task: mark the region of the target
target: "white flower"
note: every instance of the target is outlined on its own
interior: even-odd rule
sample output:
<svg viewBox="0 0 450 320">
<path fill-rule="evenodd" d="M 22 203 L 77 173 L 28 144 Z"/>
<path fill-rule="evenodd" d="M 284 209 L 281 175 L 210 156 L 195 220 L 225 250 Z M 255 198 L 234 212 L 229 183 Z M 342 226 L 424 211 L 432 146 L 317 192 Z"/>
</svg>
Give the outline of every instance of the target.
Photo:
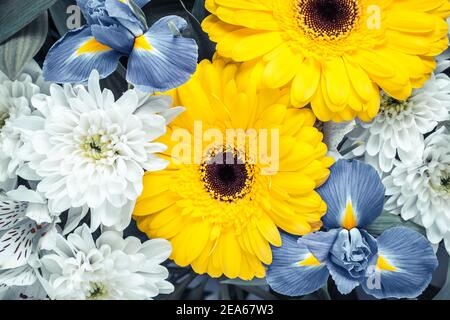
<svg viewBox="0 0 450 320">
<path fill-rule="evenodd" d="M 412 219 L 417 223 L 425 227 L 427 231 L 427 236 L 431 243 L 437 244 L 444 238 L 447 250 L 450 254 L 450 132 L 444 126 L 431 135 L 425 141 L 425 149 L 421 158 L 412 163 L 397 162 L 395 167 L 390 176 L 382 180 L 386 187 L 386 195 L 391 196 L 385 205 L 385 209 L 402 216 L 406 220 Z"/>
<path fill-rule="evenodd" d="M 134 90 L 127 91 L 116 102 L 111 91 L 100 89 L 98 72 L 94 71 L 90 76 L 88 87 L 67 85 L 63 88 L 56 85 L 51 85 L 50 94 L 33 96 L 32 103 L 41 114 L 22 118 L 18 121 L 18 125 L 28 138 L 19 155 L 27 161 L 28 173 L 35 172 L 36 176 L 29 175 L 23 178 L 41 180 L 36 189 L 45 195 L 52 210 L 61 212 L 70 208 L 87 207 L 91 208 L 91 227 L 94 231 L 100 224 L 122 230 L 129 224 L 135 199 L 142 193 L 142 178 L 145 170 L 152 171 L 164 169 L 168 162 L 158 157 L 153 153 L 165 151 L 167 147 L 161 143 L 151 142 L 166 133 L 166 124 L 174 117 L 181 112 L 182 108 L 171 108 L 171 99 L 166 96 L 151 96 L 140 94 Z"/>
<path fill-rule="evenodd" d="M 38 242 L 54 228 L 55 224 L 59 222 L 58 214 L 51 212 L 48 207 L 46 200 L 37 192 L 21 186 L 17 190 L 13 190 L 6 193 L 0 193 L 0 270 L 16 268 L 21 267 L 29 263 L 29 260 L 38 248 Z"/>
<path fill-rule="evenodd" d="M 23 72 L 18 76 L 17 80 L 11 80 L 0 71 L 0 188 L 6 190 L 13 188 L 15 184 L 17 176 L 17 172 L 23 163 L 17 157 L 18 150 L 23 143 L 20 132 L 14 126 L 14 122 L 19 118 L 25 115 L 30 115 L 34 109 L 31 106 L 31 98 L 35 95 L 41 92 L 48 92 L 48 84 L 45 83 L 42 77 L 42 72 L 35 61 L 28 63 Z"/>
<path fill-rule="evenodd" d="M 31 292 L 39 289 L 39 284 L 37 280 L 36 271 L 38 267 L 37 260 L 38 252 L 43 248 L 43 244 L 47 244 L 52 243 L 56 229 L 55 225 L 59 221 L 58 214 L 50 212 L 45 199 L 37 192 L 21 186 L 16 190 L 13 190 L 6 193 L 0 193 L 0 293 L 6 299 L 12 298 L 16 295 L 37 296 Z M 49 245 L 54 247 L 54 243 Z"/>
<path fill-rule="evenodd" d="M 60 236 L 53 253 L 46 254 L 40 259 L 42 266 L 42 274 L 41 281 L 51 299 L 149 299 L 155 297 L 159 294 L 167 294 L 173 291 L 173 285 L 166 281 L 169 274 L 167 269 L 160 264 L 168 258 L 171 253 L 171 243 L 163 239 L 149 240 L 142 244 L 137 238 L 131 237 L 123 239 L 121 233 L 116 231 L 106 231 L 94 242 L 92 235 L 88 227 L 84 225 L 77 229 L 65 239 Z"/>
<path fill-rule="evenodd" d="M 424 135 L 434 130 L 439 122 L 450 119 L 450 79 L 444 72 L 433 76 L 421 89 L 414 90 L 412 96 L 405 101 L 398 101 L 383 94 L 382 96 L 380 112 L 370 124 L 359 121 L 357 127 L 348 136 L 351 142 L 358 146 L 350 153 L 354 157 L 363 156 L 365 160 L 382 172 L 390 172 L 397 156 L 404 162 L 420 158 L 424 148 Z"/>
<path fill-rule="evenodd" d="M 30 271 L 35 271 L 29 268 L 27 269 L 19 268 L 21 269 L 13 270 L 17 275 L 12 277 L 8 275 L 9 280 L 3 285 L 0 284 L 0 300 L 43 300 L 47 299 L 47 295 L 40 282 L 36 280 L 36 277 L 33 273 L 33 283 L 29 283 L 28 279 L 32 279 L 28 276 L 30 275 Z M 0 276 L 3 278 L 3 272 Z"/>
</svg>

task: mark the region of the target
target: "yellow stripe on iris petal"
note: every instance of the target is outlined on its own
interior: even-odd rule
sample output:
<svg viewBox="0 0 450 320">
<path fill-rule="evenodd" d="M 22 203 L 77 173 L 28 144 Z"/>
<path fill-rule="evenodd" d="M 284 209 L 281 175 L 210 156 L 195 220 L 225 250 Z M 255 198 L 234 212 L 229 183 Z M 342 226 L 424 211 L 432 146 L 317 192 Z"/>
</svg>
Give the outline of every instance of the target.
<svg viewBox="0 0 450 320">
<path fill-rule="evenodd" d="M 319 260 L 317 260 L 317 259 L 314 255 L 310 254 L 308 257 L 303 260 L 299 262 L 298 263 L 299 266 L 320 266 L 321 264 Z"/>
<path fill-rule="evenodd" d="M 83 44 L 76 52 L 77 55 L 85 54 L 90 53 L 94 53 L 113 50 L 111 48 L 98 42 L 94 37 L 92 37 Z"/>
<path fill-rule="evenodd" d="M 342 227 L 348 230 L 350 230 L 356 227 L 357 226 L 357 222 L 355 213 L 354 213 L 352 205 L 350 201 L 348 201 L 344 214 L 344 216 L 342 222 Z"/>
<path fill-rule="evenodd" d="M 389 271 L 393 271 L 393 272 L 397 271 L 397 268 L 395 266 L 391 265 L 389 261 L 387 261 L 387 259 L 380 255 L 379 256 L 377 262 L 377 268 L 381 270 Z"/>
<path fill-rule="evenodd" d="M 153 50 L 152 49 L 152 47 L 148 40 L 147 40 L 143 34 L 135 39 L 134 46 L 135 49 L 141 49 L 149 51 Z"/>
</svg>

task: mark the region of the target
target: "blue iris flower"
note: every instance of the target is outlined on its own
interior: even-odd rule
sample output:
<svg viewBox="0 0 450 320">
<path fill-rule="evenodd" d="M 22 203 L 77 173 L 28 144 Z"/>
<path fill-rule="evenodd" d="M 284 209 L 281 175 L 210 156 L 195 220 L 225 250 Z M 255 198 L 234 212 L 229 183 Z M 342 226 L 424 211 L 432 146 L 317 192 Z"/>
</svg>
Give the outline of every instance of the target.
<svg viewBox="0 0 450 320">
<path fill-rule="evenodd" d="M 347 294 L 360 284 L 365 292 L 379 298 L 414 298 L 421 294 L 431 281 L 432 275 L 438 264 L 435 254 L 429 242 L 420 234 L 410 229 L 402 227 L 395 227 L 387 230 L 376 239 L 365 230 L 382 212 L 385 198 L 385 189 L 375 169 L 368 165 L 358 161 L 339 160 L 331 169 L 330 179 L 317 190 L 328 206 L 327 212 L 323 219 L 325 230 L 309 234 L 300 238 L 282 233 L 282 247 L 273 247 L 273 261 L 267 271 L 267 283 L 276 291 L 287 296 L 301 296 L 315 291 L 324 286 L 330 274 L 341 294 Z"/>
<path fill-rule="evenodd" d="M 179 86 L 186 82 L 195 71 L 198 57 L 198 47 L 195 40 L 182 37 L 181 33 L 187 26 L 187 22 L 182 18 L 175 16 L 168 16 L 159 20 L 149 28 L 141 8 L 151 0 L 76 0 L 87 22 L 83 27 L 70 31 L 51 48 L 44 63 L 44 76 L 47 81 L 61 83 L 82 83 L 87 81 L 91 72 L 96 68 L 103 79 L 115 71 L 122 56 L 128 56 L 127 81 L 139 89 L 146 92 L 163 92 Z"/>
</svg>

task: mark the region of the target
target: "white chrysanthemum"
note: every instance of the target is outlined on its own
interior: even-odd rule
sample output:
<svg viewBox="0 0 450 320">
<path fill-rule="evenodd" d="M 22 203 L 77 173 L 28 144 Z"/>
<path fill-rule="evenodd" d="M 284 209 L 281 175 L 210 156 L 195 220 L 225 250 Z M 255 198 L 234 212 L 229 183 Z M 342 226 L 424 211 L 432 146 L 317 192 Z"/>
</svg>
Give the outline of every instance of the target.
<svg viewBox="0 0 450 320">
<path fill-rule="evenodd" d="M 397 162 L 391 175 L 382 180 L 386 187 L 386 195 L 390 196 L 389 200 L 386 202 L 385 209 L 402 216 L 406 220 L 412 219 L 417 223 L 425 227 L 427 231 L 428 239 L 434 244 L 439 243 L 443 238 L 447 249 L 450 253 L 450 133 L 445 127 L 441 127 L 440 129 L 425 139 L 425 149 L 421 158 L 413 163 L 409 163 Z"/>
<path fill-rule="evenodd" d="M 22 163 L 17 156 L 18 150 L 23 142 L 22 141 L 20 132 L 15 128 L 14 123 L 17 119 L 25 115 L 30 115 L 34 109 L 31 106 L 31 98 L 35 95 L 41 92 L 48 93 L 48 84 L 45 83 L 42 76 L 42 72 L 35 61 L 28 63 L 23 72 L 17 78 L 17 80 L 11 80 L 0 71 L 0 188 L 6 190 L 13 188 L 17 177 L 17 172 L 20 168 Z"/>
<path fill-rule="evenodd" d="M 151 96 L 140 94 L 134 90 L 128 90 L 116 102 L 111 91 L 100 89 L 98 72 L 94 71 L 89 79 L 88 88 L 80 85 L 73 87 L 69 85 L 63 87 L 51 85 L 50 95 L 36 95 L 32 100 L 33 105 L 42 115 L 23 117 L 18 125 L 29 139 L 20 152 L 21 157 L 28 162 L 29 172 L 36 172 L 36 177 L 29 176 L 23 178 L 41 180 L 36 188 L 49 199 L 50 208 L 54 211 L 63 211 L 73 207 L 89 207 L 91 211 L 91 229 L 96 229 L 100 224 L 121 230 L 128 226 L 135 200 L 141 194 L 143 186 L 142 181 L 144 170 L 153 171 L 165 169 L 167 162 L 153 154 L 167 150 L 166 146 L 160 143 L 151 142 L 166 133 L 166 124 L 183 109 L 171 107 L 171 99 L 166 96 Z"/>
<path fill-rule="evenodd" d="M 398 101 L 383 94 L 379 113 L 371 123 L 364 123 L 358 120 L 358 125 L 349 135 L 350 141 L 358 146 L 350 153 L 354 157 L 364 156 L 366 162 L 371 164 L 382 172 L 390 172 L 397 156 L 404 162 L 412 161 L 420 156 L 424 148 L 424 139 L 423 135 L 434 130 L 439 122 L 450 119 L 450 78 L 444 73 L 435 75 L 420 89 L 416 89 L 407 101 Z"/>
<path fill-rule="evenodd" d="M 171 245 L 167 240 L 161 239 L 149 240 L 142 244 L 137 238 L 131 237 L 123 239 L 120 232 L 114 231 L 106 231 L 94 242 L 88 227 L 84 225 L 77 229 L 65 239 L 60 236 L 57 242 L 54 252 L 43 256 L 40 260 L 42 273 L 41 282 L 51 299 L 149 299 L 161 294 L 167 294 L 173 291 L 173 285 L 166 281 L 169 274 L 167 269 L 160 264 L 168 258 L 171 253 Z"/>
</svg>

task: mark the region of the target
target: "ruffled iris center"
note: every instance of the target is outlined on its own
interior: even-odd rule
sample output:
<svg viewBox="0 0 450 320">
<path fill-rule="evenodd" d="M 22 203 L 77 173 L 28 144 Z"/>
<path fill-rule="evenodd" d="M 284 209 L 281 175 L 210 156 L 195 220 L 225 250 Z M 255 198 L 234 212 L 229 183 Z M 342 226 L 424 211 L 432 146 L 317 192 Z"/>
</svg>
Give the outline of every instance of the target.
<svg viewBox="0 0 450 320">
<path fill-rule="evenodd" d="M 339 234 L 331 250 L 331 261 L 341 270 L 353 278 L 359 278 L 363 276 L 368 267 L 372 257 L 377 251 L 375 240 L 372 240 L 368 234 L 363 234 L 357 229 L 353 229 L 351 230 L 342 230 Z"/>
<path fill-rule="evenodd" d="M 318 38 L 337 39 L 347 35 L 355 28 L 360 16 L 360 6 L 357 0 L 299 0 L 297 8 L 298 8 L 297 18 L 300 26 L 305 32 L 314 38 Z"/>
<path fill-rule="evenodd" d="M 251 191 L 251 187 L 253 183 L 254 170 L 252 165 L 249 164 L 239 156 L 238 152 L 228 150 L 222 151 L 214 151 L 208 155 L 201 167 L 201 172 L 202 180 L 206 189 L 212 196 L 214 198 L 221 201 L 230 202 L 235 201 L 244 197 Z"/>
</svg>

